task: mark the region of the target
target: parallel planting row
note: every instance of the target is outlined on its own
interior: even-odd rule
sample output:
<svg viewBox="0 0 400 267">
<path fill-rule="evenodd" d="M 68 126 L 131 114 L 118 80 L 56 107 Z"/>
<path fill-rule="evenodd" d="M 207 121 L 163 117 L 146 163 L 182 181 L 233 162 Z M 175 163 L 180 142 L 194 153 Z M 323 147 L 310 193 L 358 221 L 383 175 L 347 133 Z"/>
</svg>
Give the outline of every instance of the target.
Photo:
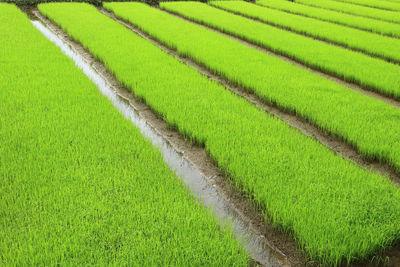
<svg viewBox="0 0 400 267">
<path fill-rule="evenodd" d="M 176 59 L 87 4 L 39 4 L 39 10 L 60 26 L 72 37 L 80 42 L 112 71 L 119 81 L 131 89 L 136 96 L 143 99 L 170 124 L 194 142 L 201 144 L 231 178 L 233 184 L 251 197 L 277 225 L 292 233 L 311 258 L 318 259 L 323 263 L 335 265 L 344 262 L 362 258 L 388 246 L 400 235 L 400 191 L 387 179 L 371 173 L 336 155 L 313 139 L 305 136 L 281 121 L 264 113 L 245 100 L 236 96 L 221 86 Z M 190 51 L 196 42 L 209 41 L 207 35 L 198 32 L 196 27 L 189 29 L 195 31 L 188 35 L 194 43 L 185 43 L 181 35 L 190 33 L 185 25 L 181 25 L 176 18 L 140 3 L 107 3 L 106 7 L 142 26 L 157 31 L 157 37 L 163 41 L 166 35 L 177 40 L 179 47 L 172 40 L 167 41 L 181 52 Z M 223 55 L 215 61 L 234 67 Z M 246 75 L 250 75 L 254 68 L 241 68 Z M 225 40 L 218 35 L 211 35 L 218 41 Z M 174 35 L 169 31 L 167 24 L 174 28 Z M 212 42 L 207 45 L 212 48 L 216 44 Z M 240 59 L 240 53 L 235 55 Z"/>
<path fill-rule="evenodd" d="M 364 17 L 374 18 L 374 19 L 396 23 L 400 23 L 400 12 L 396 11 L 378 9 L 354 4 L 341 2 L 332 0 L 326 0 L 322 1 L 318 0 L 295 0 L 296 3 L 298 3 L 310 6 L 323 8 L 325 9 L 332 10 Z"/>
<path fill-rule="evenodd" d="M 212 1 L 208 2 L 213 6 L 238 14 L 251 18 L 307 36 L 326 41 L 359 51 L 391 61 L 400 62 L 400 39 L 391 38 L 360 30 L 354 29 L 344 26 L 292 14 L 264 7 L 243 1 Z M 178 5 L 181 9 L 181 4 Z"/>
<path fill-rule="evenodd" d="M 25 15 L 14 5 L 0 4 L 0 178 L 0 266 L 95 265 L 164 266 L 174 263 L 178 265 L 245 266 L 250 260 L 227 228 L 221 228 L 208 211 L 197 202 L 187 189 L 165 164 L 160 154 L 140 133 L 130 122 L 126 120 L 69 59 L 55 46 L 36 30 Z"/>
<path fill-rule="evenodd" d="M 400 2 L 396 2 L 383 0 L 335 0 L 337 1 L 355 4 L 364 6 L 371 7 L 388 10 L 399 11 L 400 11 Z"/>
<path fill-rule="evenodd" d="M 380 59 L 372 58 L 370 56 L 333 45 L 281 29 L 249 19 L 215 8 L 203 3 L 197 2 L 188 2 L 164 2 L 160 3 L 160 7 L 167 10 L 208 26 L 230 34 L 294 59 L 308 66 L 334 75 L 347 81 L 355 83 L 386 95 L 395 97 L 400 99 L 400 69 L 399 65 L 393 64 Z M 394 60 L 400 56 L 399 52 L 388 57 Z M 388 45 L 398 52 L 399 46 L 393 44 L 394 45 Z M 371 53 L 378 53 L 377 50 L 371 50 Z M 395 44 L 398 41 L 393 39 Z"/>
<path fill-rule="evenodd" d="M 259 5 L 268 7 L 294 14 L 296 14 L 304 16 L 334 23 L 348 26 L 363 30 L 374 32 L 389 36 L 400 37 L 400 25 L 393 23 L 384 21 L 347 14 L 336 11 L 329 10 L 316 7 L 308 6 L 288 1 L 276 0 L 259 0 L 255 2 Z"/>
<path fill-rule="evenodd" d="M 169 47 L 177 50 L 179 54 L 192 58 L 215 73 L 220 75 L 254 93 L 266 102 L 273 103 L 285 109 L 295 113 L 321 128 L 334 135 L 339 136 L 357 148 L 363 156 L 384 162 L 388 162 L 400 170 L 400 110 L 390 106 L 373 98 L 369 98 L 310 72 L 242 44 L 230 38 L 170 15 L 155 8 L 151 8 L 145 5 L 108 3 L 104 6 L 113 11 L 119 16 L 130 22 Z M 201 4 L 194 4 L 201 11 Z M 162 2 L 163 9 L 168 4 Z"/>
</svg>

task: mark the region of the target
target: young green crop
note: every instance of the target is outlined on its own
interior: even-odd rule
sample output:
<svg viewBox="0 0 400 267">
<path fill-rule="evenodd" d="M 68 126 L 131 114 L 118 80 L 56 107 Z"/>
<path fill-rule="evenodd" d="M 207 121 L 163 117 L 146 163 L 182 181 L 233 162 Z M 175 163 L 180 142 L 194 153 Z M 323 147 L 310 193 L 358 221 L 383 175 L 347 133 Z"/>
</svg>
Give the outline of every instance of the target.
<svg viewBox="0 0 400 267">
<path fill-rule="evenodd" d="M 344 13 L 351 14 L 364 17 L 372 18 L 384 21 L 392 22 L 396 23 L 400 23 L 400 12 L 387 10 L 384 10 L 347 3 L 330 0 L 326 0 L 322 1 L 318 0 L 295 0 L 295 2 L 309 6 L 324 8 L 325 9 L 338 11 Z"/>
<path fill-rule="evenodd" d="M 80 42 L 115 74 L 119 81 L 132 90 L 137 97 L 141 98 L 171 125 L 196 143 L 202 144 L 216 162 L 231 178 L 234 185 L 249 195 L 261 207 L 265 209 L 268 215 L 276 224 L 293 233 L 300 244 L 313 259 L 320 259 L 323 263 L 335 265 L 341 262 L 362 258 L 388 246 L 400 236 L 400 191 L 388 180 L 361 168 L 335 154 L 313 139 L 288 126 L 280 120 L 266 114 L 243 99 L 234 95 L 223 87 L 182 63 L 162 50 L 101 13 L 90 5 L 76 3 L 52 4 L 39 4 L 39 10 L 64 29 L 71 37 Z M 138 14 L 143 19 L 161 27 L 173 23 L 168 19 L 162 23 L 151 14 L 159 11 L 139 3 L 107 3 L 107 8 L 126 11 L 136 18 Z M 186 29 L 175 23 L 175 27 L 186 33 Z M 203 35 L 197 35 L 192 41 L 200 41 Z M 220 57 L 222 63 L 226 58 Z"/>
<path fill-rule="evenodd" d="M 151 145 L 129 121 L 125 119 L 74 64 L 55 46 L 36 30 L 25 15 L 14 5 L 0 4 L 0 185 L 0 266 L 103 266 L 114 265 L 143 266 L 188 265 L 225 266 L 247 265 L 249 259 L 227 228 L 221 228 L 208 211 L 198 203 L 183 184 L 164 163 L 159 151 Z"/>
<path fill-rule="evenodd" d="M 357 148 L 363 156 L 389 163 L 400 170 L 400 110 L 392 107 L 375 99 L 364 96 L 347 88 L 277 58 L 258 51 L 222 35 L 168 14 L 159 10 L 143 5 L 108 3 L 104 7 L 114 11 L 117 15 L 134 24 L 169 47 L 177 50 L 181 55 L 190 57 L 201 65 L 254 93 L 262 99 L 268 102 L 273 103 L 286 110 L 292 111 L 333 135 L 340 137 Z"/>
<path fill-rule="evenodd" d="M 296 14 L 304 16 L 334 23 L 338 24 L 352 27 L 363 30 L 377 33 L 388 36 L 400 37 L 400 25 L 392 23 L 369 18 L 361 17 L 324 9 L 320 8 L 303 5 L 288 1 L 276 0 L 259 0 L 255 2 L 260 5 L 284 11 L 292 14 Z"/>
<path fill-rule="evenodd" d="M 164 2 L 160 3 L 160 7 L 171 12 L 176 13 L 189 19 L 203 24 L 226 33 L 230 34 L 294 59 L 310 67 L 321 70 L 348 81 L 365 86 L 386 95 L 395 97 L 400 99 L 400 70 L 399 66 L 364 54 L 339 47 L 320 41 L 255 21 L 218 9 L 212 7 L 206 4 L 198 2 L 188 2 Z M 400 58 L 399 46 L 396 46 L 397 40 L 387 47 L 390 47 L 398 53 L 389 52 L 385 55 L 398 61 Z M 380 45 L 376 45 L 381 52 L 385 50 L 384 47 L 388 44 L 382 45 L 382 41 Z M 368 51 L 376 53 L 378 51 L 371 49 Z M 364 44 L 363 47 L 369 46 Z"/>
<path fill-rule="evenodd" d="M 396 11 L 400 11 L 400 3 L 392 2 L 393 1 L 377 0 L 335 0 L 338 1 L 348 3 L 356 4 L 364 6 L 378 8 L 388 10 Z"/>
<path fill-rule="evenodd" d="M 327 41 L 347 47 L 371 55 L 377 56 L 381 58 L 400 63 L 400 39 L 391 38 L 360 30 L 354 29 L 344 26 L 322 21 L 315 19 L 300 16 L 264 7 L 243 1 L 212 1 L 208 3 L 227 11 L 242 15 L 262 21 L 269 24 L 291 30 L 291 31 L 321 40 Z M 167 3 L 165 8 L 172 11 L 176 11 L 180 13 L 183 2 L 170 7 Z M 190 14 L 188 11 L 183 13 Z"/>
</svg>

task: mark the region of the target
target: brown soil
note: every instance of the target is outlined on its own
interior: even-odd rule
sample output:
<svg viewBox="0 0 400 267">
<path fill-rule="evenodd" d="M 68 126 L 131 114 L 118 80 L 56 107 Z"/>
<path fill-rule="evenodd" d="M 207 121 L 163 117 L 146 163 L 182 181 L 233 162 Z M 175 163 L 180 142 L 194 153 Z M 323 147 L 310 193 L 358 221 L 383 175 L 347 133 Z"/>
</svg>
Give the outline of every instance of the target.
<svg viewBox="0 0 400 267">
<path fill-rule="evenodd" d="M 228 199 L 239 213 L 249 222 L 250 226 L 260 234 L 260 238 L 265 238 L 270 248 L 277 266 L 318 266 L 319 264 L 308 260 L 302 251 L 298 248 L 294 238 L 273 227 L 264 217 L 261 211 L 250 202 L 248 198 L 229 184 L 229 178 L 223 174 L 203 148 L 186 141 L 180 133 L 169 127 L 149 106 L 135 98 L 130 90 L 120 85 L 116 78 L 109 72 L 101 62 L 97 60 L 81 45 L 74 41 L 57 26 L 39 14 L 35 7 L 28 11 L 33 14 L 65 41 L 94 67 L 116 90 L 119 95 L 128 100 L 137 112 L 178 151 L 182 152 L 185 158 L 200 170 L 211 182 L 216 184 L 218 191 Z M 239 88 L 233 86 L 223 79 L 214 75 L 207 70 L 188 59 L 179 57 L 176 53 L 160 44 L 130 25 L 118 19 L 113 15 L 102 9 L 100 11 L 121 23 L 144 38 L 150 41 L 169 53 L 175 55 L 177 59 L 198 70 L 205 75 L 219 82 L 234 92 L 252 102 L 257 106 L 278 117 L 308 135 L 317 138 L 322 143 L 330 147 L 335 151 L 365 167 L 374 169 L 383 173 L 392 173 L 387 168 L 375 163 L 364 162 L 355 150 L 315 128 L 296 116 L 282 112 L 275 107 L 269 106 L 253 95 L 245 92 Z M 390 265 L 365 265 L 365 263 L 355 264 L 351 266 L 400 266 L 400 245 L 384 252 L 381 257 L 389 257 Z M 394 172 L 392 178 L 399 183 L 399 176 Z"/>
</svg>

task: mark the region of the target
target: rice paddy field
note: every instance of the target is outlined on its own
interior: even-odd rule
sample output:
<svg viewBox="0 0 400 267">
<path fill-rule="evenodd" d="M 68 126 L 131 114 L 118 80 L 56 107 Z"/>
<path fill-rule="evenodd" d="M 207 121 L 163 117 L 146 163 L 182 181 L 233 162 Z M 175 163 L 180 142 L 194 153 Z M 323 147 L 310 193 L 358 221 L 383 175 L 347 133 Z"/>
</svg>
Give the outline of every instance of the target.
<svg viewBox="0 0 400 267">
<path fill-rule="evenodd" d="M 254 1 L 197 1 L 140 2 L 60 2 L 44 3 L 13 1 L 0 4 L 0 266 L 41 266 L 45 265 L 78 266 L 259 266 L 281 267 L 286 266 L 400 266 L 400 0 L 258 0 Z"/>
</svg>

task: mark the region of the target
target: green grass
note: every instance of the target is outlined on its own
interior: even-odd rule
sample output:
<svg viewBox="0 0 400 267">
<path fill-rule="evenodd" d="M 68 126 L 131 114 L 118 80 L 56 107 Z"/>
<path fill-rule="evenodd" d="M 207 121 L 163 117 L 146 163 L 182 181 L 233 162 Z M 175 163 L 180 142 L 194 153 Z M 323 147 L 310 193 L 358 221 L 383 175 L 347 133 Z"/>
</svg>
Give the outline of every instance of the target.
<svg viewBox="0 0 400 267">
<path fill-rule="evenodd" d="M 200 205 L 183 184 L 164 163 L 160 154 L 130 121 L 126 120 L 74 64 L 54 45 L 35 29 L 26 16 L 14 5 L 0 4 L 0 203 L 0 266 L 7 266 L 106 266 L 110 265 L 147 266 L 234 266 L 247 265 L 248 258 L 228 228 L 221 228 L 210 212 Z"/>
<path fill-rule="evenodd" d="M 11 3 L 13 3 L 19 5 L 35 5 L 39 3 L 54 2 L 65 2 L 66 0 L 0 0 L 0 2 Z M 95 5 L 101 5 L 102 1 L 100 0 L 68 0 L 70 2 L 84 2 L 91 3 Z"/>
<path fill-rule="evenodd" d="M 330 10 L 333 10 L 345 13 L 364 17 L 373 18 L 379 20 L 391 22 L 400 23 L 400 12 L 387 10 L 383 10 L 374 8 L 366 7 L 358 5 L 330 0 L 326 0 L 322 1 L 318 0 L 295 0 L 295 2 L 309 6 L 318 7 Z"/>
<path fill-rule="evenodd" d="M 323 40 L 375 56 L 391 61 L 400 62 L 400 39 L 397 39 L 379 35 L 372 33 L 314 19 L 286 13 L 286 12 L 276 10 L 264 7 L 243 1 L 211 1 L 209 4 L 231 12 L 251 18 L 301 34 L 321 40 Z M 178 12 L 182 9 L 181 4 L 177 4 Z M 185 15 L 190 13 L 185 10 Z M 250 35 L 245 38 L 251 39 Z M 176 10 L 173 6 L 172 11 Z"/>
<path fill-rule="evenodd" d="M 143 5 L 133 6 L 113 3 L 104 5 L 119 16 L 133 23 L 152 36 L 184 56 L 188 56 L 217 74 L 222 76 L 252 92 L 265 101 L 276 104 L 283 109 L 293 112 L 335 136 L 340 137 L 357 148 L 364 157 L 390 163 L 400 171 L 400 110 L 375 99 L 367 97 L 310 72 L 237 42 L 231 39 L 160 11 Z M 194 6 L 201 12 L 201 4 Z M 218 16 L 217 20 L 222 21 L 222 17 Z"/>
<path fill-rule="evenodd" d="M 361 17 L 324 9 L 315 7 L 308 6 L 287 1 L 277 0 L 257 0 L 256 4 L 287 12 L 287 13 L 296 14 L 304 16 L 338 24 L 352 27 L 363 30 L 377 33 L 388 36 L 400 37 L 400 25 L 392 23 L 369 18 Z"/>
<path fill-rule="evenodd" d="M 357 4 L 363 6 L 378 8 L 387 10 L 400 11 L 400 3 L 392 2 L 393 1 L 377 0 L 335 0 L 338 1 L 348 3 Z"/>
<path fill-rule="evenodd" d="M 39 10 L 62 27 L 68 34 L 81 43 L 113 72 L 119 81 L 132 90 L 137 97 L 141 98 L 171 125 L 175 127 L 189 139 L 196 143 L 203 145 L 222 170 L 226 172 L 236 187 L 242 190 L 267 212 L 267 216 L 286 231 L 293 233 L 298 242 L 311 258 L 330 264 L 362 258 L 386 247 L 399 238 L 400 230 L 400 190 L 387 179 L 369 172 L 338 156 L 313 139 L 288 126 L 280 120 L 266 114 L 242 98 L 236 96 L 215 82 L 208 79 L 162 50 L 86 4 L 40 4 Z M 180 30 L 187 35 L 187 28 L 162 16 L 153 16 L 162 12 L 139 3 L 113 4 L 105 5 L 119 13 L 123 10 L 139 21 L 147 21 L 152 29 L 158 24 L 162 33 L 168 24 Z M 180 36 L 167 31 L 163 33 L 184 45 Z M 203 36 L 193 31 L 194 42 L 201 41 Z M 219 61 L 229 64 L 222 55 Z"/>
<path fill-rule="evenodd" d="M 166 2 L 160 4 L 161 8 L 183 16 L 189 19 L 246 40 L 255 44 L 291 58 L 308 66 L 322 71 L 351 82 L 370 88 L 370 89 L 392 97 L 400 99 L 400 70 L 399 66 L 364 54 L 333 45 L 281 29 L 215 8 L 203 3 L 197 2 Z M 400 53 L 399 46 L 395 46 L 395 42 L 389 46 L 399 52 L 395 53 L 387 52 L 399 58 Z M 385 45 L 380 44 L 380 50 L 384 50 Z"/>
</svg>

